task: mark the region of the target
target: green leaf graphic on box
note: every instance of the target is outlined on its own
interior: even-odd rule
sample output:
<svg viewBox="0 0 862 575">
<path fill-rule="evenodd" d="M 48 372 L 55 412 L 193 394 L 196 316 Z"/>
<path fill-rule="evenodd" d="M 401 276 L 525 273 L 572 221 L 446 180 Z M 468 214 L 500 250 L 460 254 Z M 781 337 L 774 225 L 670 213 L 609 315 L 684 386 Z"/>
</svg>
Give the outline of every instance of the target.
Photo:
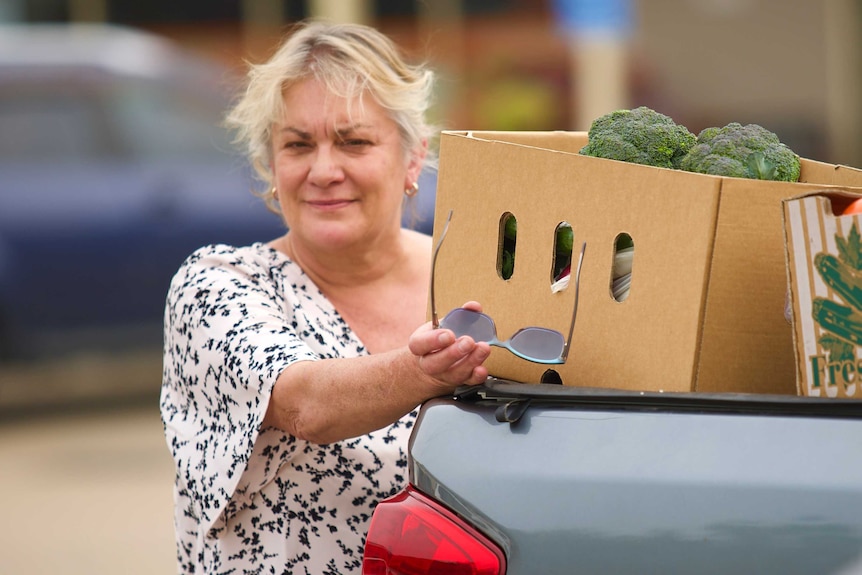
<svg viewBox="0 0 862 575">
<path fill-rule="evenodd" d="M 836 336 L 829 334 L 819 337 L 818 342 L 825 352 L 829 354 L 828 362 L 835 363 L 846 361 L 855 361 L 854 346 Z"/>
<path fill-rule="evenodd" d="M 837 233 L 835 237 L 840 259 L 855 270 L 862 270 L 862 241 L 855 221 L 846 239 Z"/>
<path fill-rule="evenodd" d="M 862 314 L 847 306 L 825 298 L 816 297 L 812 301 L 812 317 L 825 330 L 851 344 L 862 345 Z"/>
<path fill-rule="evenodd" d="M 833 291 L 847 304 L 858 310 L 862 310 L 862 275 L 850 265 L 828 253 L 822 252 L 817 254 L 814 259 L 814 265 L 824 283 Z"/>
</svg>

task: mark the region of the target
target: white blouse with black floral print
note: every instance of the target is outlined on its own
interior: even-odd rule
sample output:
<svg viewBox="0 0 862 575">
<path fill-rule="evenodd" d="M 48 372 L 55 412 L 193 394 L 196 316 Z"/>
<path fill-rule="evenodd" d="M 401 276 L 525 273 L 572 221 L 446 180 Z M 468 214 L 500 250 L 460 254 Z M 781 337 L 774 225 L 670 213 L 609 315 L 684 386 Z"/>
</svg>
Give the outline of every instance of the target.
<svg viewBox="0 0 862 575">
<path fill-rule="evenodd" d="M 301 440 L 274 428 L 259 430 L 275 379 L 284 368 L 295 362 L 366 355 L 367 351 L 327 299 L 295 263 L 279 252 L 260 243 L 245 247 L 214 245 L 199 249 L 184 262 L 171 283 L 166 304 L 161 413 L 168 445 L 175 461 L 175 522 L 179 572 L 201 574 L 328 574 L 360 572 L 365 533 L 375 504 L 403 488 L 407 479 L 406 445 L 416 412 L 390 426 L 363 436 L 322 446 Z"/>
</svg>

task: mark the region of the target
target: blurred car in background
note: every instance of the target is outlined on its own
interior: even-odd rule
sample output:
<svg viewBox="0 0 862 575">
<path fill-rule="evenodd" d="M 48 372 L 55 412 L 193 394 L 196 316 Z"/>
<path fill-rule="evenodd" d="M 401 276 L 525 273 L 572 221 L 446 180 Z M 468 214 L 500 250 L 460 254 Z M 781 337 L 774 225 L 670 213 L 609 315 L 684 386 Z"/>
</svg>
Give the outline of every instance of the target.
<svg viewBox="0 0 862 575">
<path fill-rule="evenodd" d="M 191 54 L 161 38 L 137 30 L 103 25 L 4 25 L 0 27 L 0 363 L 62 357 L 88 349 L 108 353 L 141 347 L 161 349 L 163 306 L 170 278 L 187 255 L 201 245 L 218 242 L 241 245 L 271 239 L 285 232 L 283 224 L 251 191 L 255 181 L 244 159 L 237 155 L 221 122 L 236 83 L 225 68 Z M 419 229 L 429 233 L 433 214 L 435 173 L 423 174 Z"/>
</svg>

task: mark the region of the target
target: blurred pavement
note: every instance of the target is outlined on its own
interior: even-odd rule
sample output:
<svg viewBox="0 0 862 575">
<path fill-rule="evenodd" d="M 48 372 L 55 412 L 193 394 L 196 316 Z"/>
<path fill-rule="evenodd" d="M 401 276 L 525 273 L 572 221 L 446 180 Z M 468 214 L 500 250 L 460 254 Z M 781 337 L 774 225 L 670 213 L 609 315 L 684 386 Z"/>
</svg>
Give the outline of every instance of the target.
<svg viewBox="0 0 862 575">
<path fill-rule="evenodd" d="M 31 575 L 53 573 L 72 575 L 150 575 L 175 573 L 172 513 L 172 462 L 163 438 L 157 402 L 142 406 L 95 410 L 65 415 L 23 417 L 0 424 L 0 505 L 4 519 L 0 524 L 0 574 Z"/>
</svg>

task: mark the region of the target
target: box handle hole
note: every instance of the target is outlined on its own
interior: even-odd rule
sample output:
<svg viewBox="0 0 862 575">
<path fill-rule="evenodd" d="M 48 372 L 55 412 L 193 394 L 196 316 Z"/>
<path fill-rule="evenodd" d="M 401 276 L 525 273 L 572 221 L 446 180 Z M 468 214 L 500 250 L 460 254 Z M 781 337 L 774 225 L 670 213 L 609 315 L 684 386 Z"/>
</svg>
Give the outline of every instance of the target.
<svg viewBox="0 0 862 575">
<path fill-rule="evenodd" d="M 497 264 L 497 273 L 502 279 L 507 280 L 511 278 L 514 272 L 515 255 L 517 235 L 517 221 L 514 215 L 509 212 L 505 212 L 500 219 Z"/>
<path fill-rule="evenodd" d="M 564 278 L 566 278 L 570 275 L 572 258 L 573 240 L 573 230 L 569 223 L 564 221 L 557 225 L 555 231 L 553 262 L 551 277 L 551 282 L 552 286 Z"/>
<path fill-rule="evenodd" d="M 631 288 L 634 253 L 634 242 L 630 235 L 626 233 L 620 233 L 615 239 L 614 254 L 610 286 L 611 296 L 618 302 L 622 302 L 626 300 L 630 294 Z"/>
</svg>

